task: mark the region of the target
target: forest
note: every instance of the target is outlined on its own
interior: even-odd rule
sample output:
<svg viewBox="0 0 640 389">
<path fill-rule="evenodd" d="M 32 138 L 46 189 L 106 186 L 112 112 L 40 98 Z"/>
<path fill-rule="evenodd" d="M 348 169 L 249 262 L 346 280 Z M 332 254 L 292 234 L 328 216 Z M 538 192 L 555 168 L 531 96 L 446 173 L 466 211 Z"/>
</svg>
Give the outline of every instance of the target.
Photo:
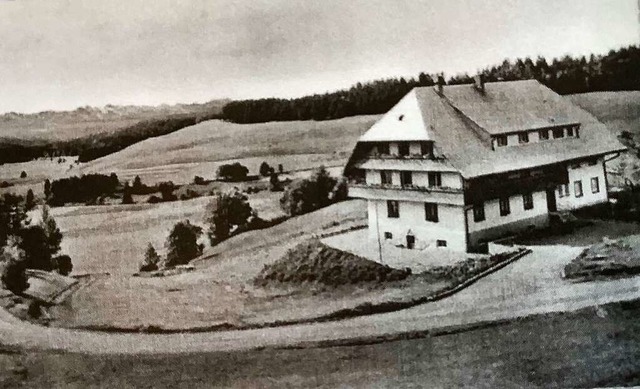
<svg viewBox="0 0 640 389">
<path fill-rule="evenodd" d="M 439 75 L 422 72 L 415 78 L 393 78 L 357 84 L 346 90 L 292 99 L 266 99 L 233 101 L 224 106 L 223 115 L 226 120 L 238 123 L 254 123 L 272 121 L 310 120 L 327 120 L 357 115 L 378 114 L 386 112 L 414 87 L 434 85 Z M 591 55 L 587 58 L 583 56 L 577 57 L 566 56 L 548 61 L 542 57 L 511 60 L 506 59 L 500 64 L 488 67 L 481 71 L 487 82 L 536 79 L 561 95 L 599 91 L 640 90 L 640 50 L 636 45 L 616 50 L 612 50 L 605 55 Z M 449 85 L 471 83 L 474 75 L 458 74 L 449 77 L 446 81 Z"/>
</svg>

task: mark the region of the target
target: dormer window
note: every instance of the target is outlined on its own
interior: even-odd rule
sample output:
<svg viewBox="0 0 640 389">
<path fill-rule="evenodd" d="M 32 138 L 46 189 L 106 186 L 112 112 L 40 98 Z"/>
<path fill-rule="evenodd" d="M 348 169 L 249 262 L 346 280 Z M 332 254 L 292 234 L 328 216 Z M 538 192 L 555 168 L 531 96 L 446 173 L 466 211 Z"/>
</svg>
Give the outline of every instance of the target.
<svg viewBox="0 0 640 389">
<path fill-rule="evenodd" d="M 568 128 L 567 126 L 567 137 L 573 137 L 574 135 L 574 128 L 573 126 L 569 126 Z"/>
<path fill-rule="evenodd" d="M 564 130 L 561 126 L 560 128 L 557 128 L 553 129 L 553 137 L 554 139 L 563 138 L 564 136 Z"/>
<path fill-rule="evenodd" d="M 529 141 L 529 137 L 527 132 L 521 132 L 523 133 L 519 133 L 518 136 L 519 143 L 528 143 Z"/>
<path fill-rule="evenodd" d="M 506 135 L 496 136 L 497 145 L 500 147 L 507 146 L 508 142 L 508 139 Z"/>
<path fill-rule="evenodd" d="M 538 135 L 539 133 L 539 139 L 542 140 L 548 140 L 549 138 L 549 131 L 546 129 L 542 129 L 544 130 L 539 130 Z"/>
</svg>

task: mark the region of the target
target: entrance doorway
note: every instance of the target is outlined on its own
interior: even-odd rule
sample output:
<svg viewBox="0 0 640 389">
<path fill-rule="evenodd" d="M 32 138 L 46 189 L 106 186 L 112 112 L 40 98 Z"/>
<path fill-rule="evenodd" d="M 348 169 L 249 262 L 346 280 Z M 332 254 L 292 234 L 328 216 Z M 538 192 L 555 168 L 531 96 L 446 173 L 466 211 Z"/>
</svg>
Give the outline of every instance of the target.
<svg viewBox="0 0 640 389">
<path fill-rule="evenodd" d="M 557 212 L 557 207 L 555 193 L 555 189 L 553 188 L 547 188 L 546 193 L 548 211 L 551 212 Z"/>
<path fill-rule="evenodd" d="M 415 236 L 411 235 L 407 235 L 406 238 L 407 248 L 409 249 L 413 249 L 415 246 Z"/>
</svg>

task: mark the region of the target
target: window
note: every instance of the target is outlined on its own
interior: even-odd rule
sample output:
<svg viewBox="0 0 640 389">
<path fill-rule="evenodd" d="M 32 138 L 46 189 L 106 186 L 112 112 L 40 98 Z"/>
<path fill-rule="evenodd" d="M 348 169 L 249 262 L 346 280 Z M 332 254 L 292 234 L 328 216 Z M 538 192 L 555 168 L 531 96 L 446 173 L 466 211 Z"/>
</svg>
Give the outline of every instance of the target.
<svg viewBox="0 0 640 389">
<path fill-rule="evenodd" d="M 531 193 L 527 193 L 529 194 L 523 194 L 523 204 L 524 210 L 530 210 L 534 208 L 533 197 Z"/>
<path fill-rule="evenodd" d="M 518 136 L 519 143 L 528 143 L 529 141 L 529 134 L 526 132 L 521 132 L 523 133 L 519 133 Z"/>
<path fill-rule="evenodd" d="M 410 147 L 409 142 L 400 142 L 398 146 L 398 152 L 400 156 L 408 156 L 410 153 Z"/>
<path fill-rule="evenodd" d="M 445 240 L 437 240 L 436 242 L 436 246 L 439 247 L 447 247 L 447 241 Z"/>
<path fill-rule="evenodd" d="M 575 137 L 578 138 L 579 138 L 579 126 L 576 126 L 575 129 Z"/>
<path fill-rule="evenodd" d="M 391 185 L 393 182 L 393 175 L 391 171 L 387 170 L 381 170 L 380 173 L 380 183 L 383 185 Z"/>
<path fill-rule="evenodd" d="M 377 148 L 378 154 L 383 155 L 389 155 L 390 153 L 389 143 L 379 143 L 377 146 Z"/>
<path fill-rule="evenodd" d="M 569 188 L 568 184 L 562 184 L 558 186 L 558 197 L 562 198 L 570 195 L 569 192 Z"/>
<path fill-rule="evenodd" d="M 401 186 L 408 186 L 412 185 L 412 173 L 409 171 L 402 171 L 401 170 L 400 175 Z"/>
<path fill-rule="evenodd" d="M 439 172 L 429 172 L 428 175 L 428 186 L 431 187 L 441 187 L 441 173 Z"/>
<path fill-rule="evenodd" d="M 384 238 L 385 240 L 389 240 L 393 238 L 393 236 L 391 232 L 384 232 Z"/>
<path fill-rule="evenodd" d="M 508 139 L 506 135 L 501 135 L 503 136 L 498 136 L 496 137 L 497 145 L 500 147 L 509 145 L 508 144 Z"/>
<path fill-rule="evenodd" d="M 574 189 L 575 197 L 578 198 L 583 196 L 582 181 L 580 180 L 574 182 Z"/>
<path fill-rule="evenodd" d="M 381 177 L 381 184 L 384 185 L 391 185 L 392 183 L 392 172 L 390 171 L 380 171 Z"/>
<path fill-rule="evenodd" d="M 574 127 L 570 126 L 568 127 L 567 128 L 567 137 L 573 137 L 574 135 Z"/>
<path fill-rule="evenodd" d="M 510 206 L 509 199 L 508 197 L 504 197 L 499 199 L 500 214 L 501 216 L 505 216 L 510 214 Z"/>
<path fill-rule="evenodd" d="M 556 128 L 552 130 L 553 134 L 553 138 L 555 139 L 562 138 L 564 137 L 564 129 L 562 128 Z"/>
<path fill-rule="evenodd" d="M 429 142 L 421 142 L 421 154 L 424 156 L 432 156 L 433 154 L 433 143 Z"/>
<path fill-rule="evenodd" d="M 543 130 L 539 130 L 538 135 L 539 133 L 539 139 L 542 140 L 548 140 L 549 138 L 549 131 L 545 129 Z"/>
<path fill-rule="evenodd" d="M 599 185 L 599 179 L 598 177 L 594 177 L 592 178 L 591 179 L 591 189 L 592 193 L 599 193 L 600 190 Z"/>
<path fill-rule="evenodd" d="M 388 217 L 391 218 L 399 218 L 399 205 L 398 201 L 390 200 L 387 201 L 387 205 Z"/>
<path fill-rule="evenodd" d="M 433 222 L 438 222 L 438 208 L 436 203 L 425 203 L 425 220 Z"/>
<path fill-rule="evenodd" d="M 485 220 L 485 214 L 484 203 L 480 203 L 482 204 L 476 204 L 473 206 L 473 210 L 474 222 L 480 222 Z"/>
</svg>

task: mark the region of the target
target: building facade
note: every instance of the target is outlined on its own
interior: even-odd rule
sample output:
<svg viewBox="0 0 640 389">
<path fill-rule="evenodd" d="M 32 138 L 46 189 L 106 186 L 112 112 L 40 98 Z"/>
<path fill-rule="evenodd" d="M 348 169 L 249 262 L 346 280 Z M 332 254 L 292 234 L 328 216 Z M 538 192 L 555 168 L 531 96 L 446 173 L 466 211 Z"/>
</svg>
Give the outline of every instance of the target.
<svg viewBox="0 0 640 389">
<path fill-rule="evenodd" d="M 479 78 L 474 85 L 443 86 L 416 88 L 408 94 L 361 137 L 344 171 L 350 179 L 349 195 L 368 200 L 368 222 L 371 236 L 383 242 L 412 249 L 443 248 L 459 251 L 473 251 L 488 241 L 526 229 L 547 226 L 550 213 L 567 211 L 607 202 L 606 161 L 625 149 L 607 129 L 591 115 L 535 81 L 524 81 L 484 83 Z"/>
</svg>

